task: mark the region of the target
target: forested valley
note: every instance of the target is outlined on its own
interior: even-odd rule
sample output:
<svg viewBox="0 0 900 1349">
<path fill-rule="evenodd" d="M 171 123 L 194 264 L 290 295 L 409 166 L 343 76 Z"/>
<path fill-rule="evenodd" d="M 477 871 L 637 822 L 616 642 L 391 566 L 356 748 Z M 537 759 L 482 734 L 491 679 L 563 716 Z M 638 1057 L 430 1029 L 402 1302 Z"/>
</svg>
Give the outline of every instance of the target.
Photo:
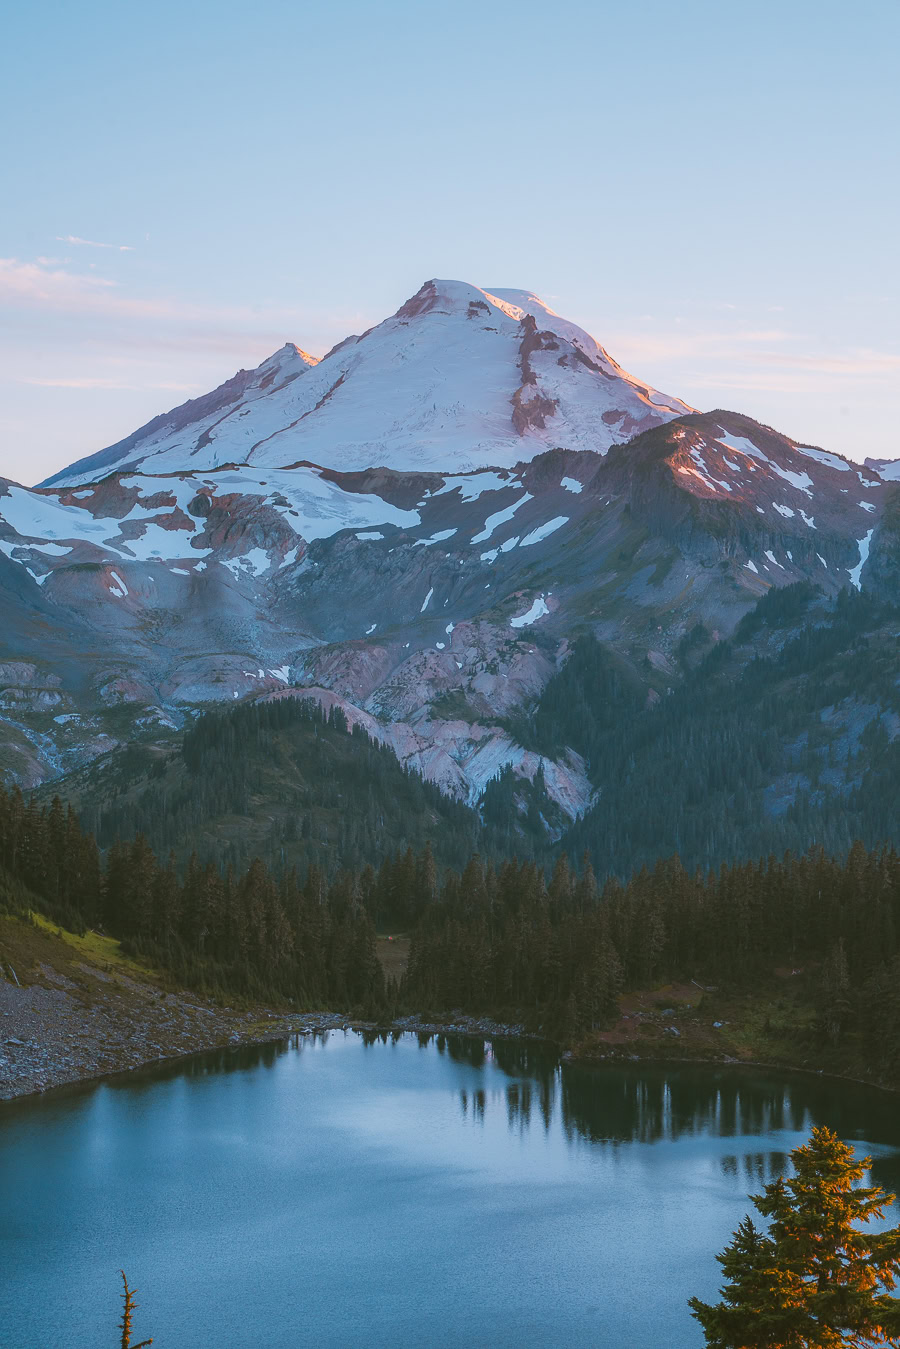
<svg viewBox="0 0 900 1349">
<path fill-rule="evenodd" d="M 27 800 L 15 789 L 0 796 L 0 853 L 9 910 L 37 909 L 70 930 L 100 929 L 156 969 L 209 994 L 339 1010 L 377 1021 L 405 1012 L 444 1018 L 454 1010 L 515 1020 L 568 1045 L 583 1042 L 616 1022 L 624 994 L 682 981 L 698 989 L 773 995 L 765 1026 L 788 1058 L 841 1065 L 854 1059 L 879 1078 L 900 1079 L 900 878 L 894 805 L 900 785 L 900 700 L 894 674 L 897 610 L 851 591 L 831 601 L 804 582 L 769 592 L 724 641 L 697 624 L 679 647 L 680 683 L 660 697 L 650 675 L 585 634 L 529 715 L 504 723 L 518 742 L 548 758 L 576 748 L 598 790 L 592 808 L 573 825 L 548 803 L 540 771 L 531 785 L 508 769 L 489 785 L 478 810 L 449 798 L 344 719 L 297 694 L 198 716 L 179 737 L 132 745 L 71 780 L 66 804 L 44 792 Z M 386 978 L 377 955 L 377 933 L 409 937 L 409 962 L 402 978 Z"/>
<path fill-rule="evenodd" d="M 715 871 L 687 871 L 676 855 L 622 881 L 614 877 L 599 885 L 588 857 L 575 867 L 561 854 L 549 875 L 533 860 L 492 863 L 473 855 L 462 869 L 439 868 L 430 845 L 388 857 L 380 865 L 340 870 L 329 879 L 321 868 L 273 870 L 257 859 L 243 872 L 190 859 L 180 872 L 173 857 L 159 858 L 142 835 L 100 853 L 95 840 L 57 799 L 47 808 L 15 791 L 0 794 L 0 857 L 8 909 L 22 913 L 31 905 L 74 932 L 93 926 L 120 939 L 127 951 L 201 991 L 345 1011 L 372 1020 L 388 1020 L 402 1011 L 443 1018 L 454 1012 L 521 1018 L 530 1029 L 569 1045 L 617 1020 L 619 994 L 679 980 L 749 992 L 769 986 L 779 972 L 795 977 L 815 1015 L 803 1031 L 801 1048 L 847 1046 L 866 1070 L 887 1080 L 900 1076 L 900 858 L 892 848 L 868 850 L 857 841 L 842 860 L 821 851 L 723 866 Z M 374 947 L 378 930 L 411 934 L 408 970 L 399 981 L 386 981 Z"/>
</svg>

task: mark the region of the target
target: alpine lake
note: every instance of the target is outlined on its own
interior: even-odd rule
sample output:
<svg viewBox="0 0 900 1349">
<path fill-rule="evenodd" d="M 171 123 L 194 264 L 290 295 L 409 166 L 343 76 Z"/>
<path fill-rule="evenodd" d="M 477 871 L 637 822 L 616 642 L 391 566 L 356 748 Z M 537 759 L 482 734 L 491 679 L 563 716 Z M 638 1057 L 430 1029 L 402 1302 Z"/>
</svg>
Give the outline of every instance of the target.
<svg viewBox="0 0 900 1349">
<path fill-rule="evenodd" d="M 750 1207 L 748 1196 L 787 1168 L 789 1151 L 825 1122 L 873 1159 L 872 1178 L 891 1191 L 900 1188 L 900 1103 L 895 1095 L 816 1076 L 707 1065 L 588 1067 L 565 1064 L 539 1043 L 408 1033 L 367 1035 L 347 1030 L 208 1054 L 0 1105 L 0 1346 L 4 1349 L 109 1349 L 119 1342 L 121 1268 L 138 1291 L 133 1339 L 153 1336 L 155 1349 L 215 1344 L 218 1349 L 364 1349 L 550 1349 L 696 1349 L 704 1339 L 686 1304 L 691 1294 L 714 1299 L 721 1279 L 715 1256 Z"/>
</svg>

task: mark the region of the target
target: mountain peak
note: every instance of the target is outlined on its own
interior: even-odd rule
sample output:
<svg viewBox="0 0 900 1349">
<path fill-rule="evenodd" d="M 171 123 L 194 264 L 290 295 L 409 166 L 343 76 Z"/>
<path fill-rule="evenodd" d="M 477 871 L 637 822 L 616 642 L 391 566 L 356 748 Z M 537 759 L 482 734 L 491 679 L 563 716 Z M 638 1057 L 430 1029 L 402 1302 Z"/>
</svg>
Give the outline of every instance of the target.
<svg viewBox="0 0 900 1349">
<path fill-rule="evenodd" d="M 337 345 L 319 361 L 289 341 L 253 371 L 242 371 L 210 394 L 165 413 L 115 445 L 70 466 L 47 483 L 73 485 L 93 481 L 99 473 L 140 466 L 147 472 L 197 471 L 235 462 L 278 468 L 305 460 L 328 469 L 352 471 L 381 467 L 403 470 L 463 471 L 483 467 L 509 468 L 556 447 L 602 453 L 642 432 L 693 410 L 684 402 L 661 393 L 625 372 L 587 331 L 560 316 L 530 290 L 502 288 L 492 291 L 459 280 L 431 279 L 384 322 Z"/>
</svg>

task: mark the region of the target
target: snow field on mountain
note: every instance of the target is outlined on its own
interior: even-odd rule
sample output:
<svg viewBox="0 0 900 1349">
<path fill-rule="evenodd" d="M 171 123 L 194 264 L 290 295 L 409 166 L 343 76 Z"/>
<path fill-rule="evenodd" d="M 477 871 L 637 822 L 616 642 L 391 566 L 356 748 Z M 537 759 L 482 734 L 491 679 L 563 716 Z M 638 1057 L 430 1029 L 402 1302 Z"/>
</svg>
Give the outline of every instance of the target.
<svg viewBox="0 0 900 1349">
<path fill-rule="evenodd" d="M 857 590 L 861 592 L 861 575 L 863 567 L 868 559 L 870 543 L 874 530 L 870 529 L 863 538 L 858 540 L 859 556 L 859 562 L 852 568 L 848 569 L 851 583 Z"/>
<path fill-rule="evenodd" d="M 317 364 L 288 344 L 231 388 L 221 387 L 196 408 L 186 404 L 128 438 L 117 454 L 115 445 L 56 477 L 77 486 L 116 468 L 143 466 L 144 472 L 207 471 L 231 464 L 281 468 L 304 461 L 348 472 L 375 467 L 450 473 L 484 469 L 495 475 L 556 445 L 600 452 L 640 431 L 691 411 L 682 401 L 662 394 L 624 372 L 584 330 L 557 315 L 527 291 L 503 291 L 501 297 L 464 282 L 430 282 L 397 313 L 359 337 L 348 338 Z M 522 361 L 528 313 L 534 316 L 551 349 L 529 349 L 530 377 Z M 536 396 L 543 400 L 544 416 L 529 417 L 519 430 L 513 420 L 514 397 L 527 403 Z"/>
<path fill-rule="evenodd" d="M 52 541 L 58 539 L 89 543 L 107 555 L 126 560 L 171 562 L 208 557 L 213 549 L 192 547 L 194 537 L 205 529 L 205 520 L 191 517 L 187 509 L 203 490 L 215 497 L 249 496 L 262 498 L 261 503 L 281 515 L 297 535 L 307 542 L 330 537 L 340 531 L 378 524 L 407 528 L 420 524 L 419 511 L 399 509 L 372 493 L 348 493 L 313 468 L 299 468 L 289 471 L 267 470 L 260 474 L 232 471 L 195 477 L 126 475 L 119 482 L 127 494 L 136 489 L 140 495 L 120 517 L 92 513 L 89 504 L 97 493 L 78 492 L 78 505 L 66 505 L 53 494 L 33 491 L 13 485 L 0 500 L 0 518 L 21 535 L 37 537 L 37 542 L 8 542 L 2 549 L 9 557 L 13 549 L 31 548 L 56 557 L 73 551 Z M 258 576 L 269 569 L 272 560 L 259 548 L 245 554 L 243 570 Z M 172 504 L 148 506 L 143 499 L 160 495 L 175 498 Z M 180 513 L 175 527 L 166 527 L 166 517 L 170 517 Z M 124 525 L 138 525 L 126 535 L 121 530 Z M 238 558 L 226 562 L 234 572 Z"/>
<path fill-rule="evenodd" d="M 532 624 L 539 618 L 550 613 L 543 595 L 535 599 L 529 609 L 524 613 L 511 619 L 510 626 L 519 629 Z"/>
</svg>

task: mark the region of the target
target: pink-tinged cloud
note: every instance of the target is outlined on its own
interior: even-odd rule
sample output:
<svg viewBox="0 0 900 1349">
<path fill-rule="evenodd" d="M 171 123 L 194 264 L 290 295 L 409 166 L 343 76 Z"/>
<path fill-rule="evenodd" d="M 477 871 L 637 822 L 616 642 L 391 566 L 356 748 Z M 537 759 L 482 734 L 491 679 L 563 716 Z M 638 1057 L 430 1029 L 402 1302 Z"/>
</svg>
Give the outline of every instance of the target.
<svg viewBox="0 0 900 1349">
<path fill-rule="evenodd" d="M 119 340 L 128 328 L 141 345 L 168 344 L 209 339 L 212 346 L 246 350 L 263 333 L 274 349 L 300 332 L 306 349 L 319 347 L 323 352 L 347 334 L 371 326 L 372 315 L 311 314 L 297 309 L 241 305 L 203 305 L 165 297 L 151 298 L 127 295 L 114 280 L 13 258 L 0 258 L 0 303 L 43 314 L 53 312 L 95 321 L 78 336 L 82 345 L 100 332 Z M 43 341 L 52 340 L 45 329 Z M 305 337 L 311 327 L 315 336 Z"/>
<path fill-rule="evenodd" d="M 57 267 L 52 268 L 34 263 L 22 262 L 14 258 L 0 258 L 0 297 L 13 302 L 68 308 L 74 303 L 85 302 L 98 291 L 113 287 L 115 283 L 102 277 L 81 275 L 65 271 Z"/>
<path fill-rule="evenodd" d="M 48 388 L 58 388 L 82 390 L 124 390 L 133 391 L 156 390 L 172 391 L 195 397 L 206 390 L 200 385 L 150 379 L 141 382 L 126 382 L 115 378 L 95 377 L 72 378 L 56 377 L 19 377 L 14 381 L 20 384 Z"/>
<path fill-rule="evenodd" d="M 674 382 L 680 387 L 699 389 L 742 389 L 805 392 L 817 388 L 828 389 L 835 378 L 866 382 L 894 380 L 900 370 L 900 353 L 856 347 L 827 352 L 819 350 L 806 334 L 778 330 L 681 330 L 650 335 L 621 332 L 606 339 L 617 358 L 650 374 L 657 383 Z"/>
<path fill-rule="evenodd" d="M 135 251 L 134 246 L 123 245 L 119 245 L 80 238 L 77 236 L 70 235 L 66 236 L 55 236 L 57 241 L 79 246 L 83 246 L 118 251 Z"/>
</svg>

